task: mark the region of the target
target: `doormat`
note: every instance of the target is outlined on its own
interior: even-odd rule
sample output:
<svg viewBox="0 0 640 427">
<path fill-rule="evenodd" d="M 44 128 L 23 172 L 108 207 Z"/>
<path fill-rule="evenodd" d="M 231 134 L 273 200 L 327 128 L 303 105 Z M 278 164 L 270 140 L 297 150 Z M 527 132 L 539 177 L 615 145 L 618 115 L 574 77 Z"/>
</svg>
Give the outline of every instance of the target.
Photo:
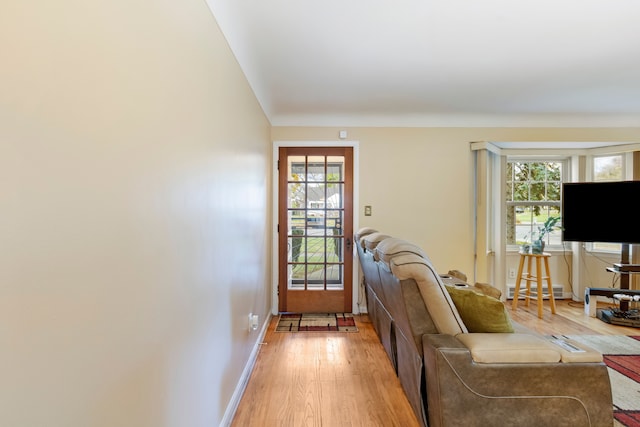
<svg viewBox="0 0 640 427">
<path fill-rule="evenodd" d="M 614 418 L 625 427 L 640 427 L 640 370 L 640 336 L 617 336 L 571 335 L 569 337 L 590 346 L 603 354 L 604 361 L 608 368 L 612 389 L 614 408 Z"/>
<path fill-rule="evenodd" d="M 281 314 L 276 327 L 276 332 L 326 332 L 330 331 L 341 332 L 358 332 L 353 315 L 349 313 L 284 313 Z"/>
</svg>

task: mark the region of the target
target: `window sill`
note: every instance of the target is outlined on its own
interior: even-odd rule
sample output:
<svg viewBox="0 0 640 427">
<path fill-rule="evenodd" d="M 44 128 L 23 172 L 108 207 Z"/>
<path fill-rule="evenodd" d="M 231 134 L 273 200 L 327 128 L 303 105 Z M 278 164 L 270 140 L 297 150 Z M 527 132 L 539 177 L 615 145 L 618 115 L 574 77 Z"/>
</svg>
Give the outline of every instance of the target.
<svg viewBox="0 0 640 427">
<path fill-rule="evenodd" d="M 561 246 L 553 246 L 551 247 L 545 247 L 544 252 L 552 254 L 566 254 L 566 253 L 570 254 L 573 252 L 568 248 L 564 248 Z M 520 248 L 519 246 L 515 246 L 513 247 L 508 247 L 506 250 L 507 255 L 512 254 L 516 254 L 520 253 Z"/>
</svg>

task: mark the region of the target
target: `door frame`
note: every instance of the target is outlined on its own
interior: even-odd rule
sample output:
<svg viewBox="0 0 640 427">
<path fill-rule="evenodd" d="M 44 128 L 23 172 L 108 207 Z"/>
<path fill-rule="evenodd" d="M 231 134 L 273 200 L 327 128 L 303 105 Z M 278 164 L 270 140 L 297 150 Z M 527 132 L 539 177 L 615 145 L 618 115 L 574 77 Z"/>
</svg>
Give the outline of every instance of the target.
<svg viewBox="0 0 640 427">
<path fill-rule="evenodd" d="M 279 173 L 277 164 L 279 156 L 279 147 L 327 147 L 344 146 L 353 148 L 353 229 L 355 233 L 359 228 L 359 141 L 353 141 L 337 140 L 335 141 L 274 141 L 272 155 L 272 247 L 271 254 L 272 276 L 272 282 L 271 286 L 272 296 L 271 313 L 277 316 L 279 307 L 278 286 L 279 279 L 278 274 L 278 233 L 277 229 L 278 225 L 278 198 L 279 194 L 278 177 Z M 361 290 L 359 280 L 359 263 L 354 259 L 352 270 L 352 312 L 355 314 L 360 314 L 360 306 L 359 306 Z M 357 242 L 353 241 L 352 248 L 352 257 L 356 252 L 356 246 Z"/>
</svg>

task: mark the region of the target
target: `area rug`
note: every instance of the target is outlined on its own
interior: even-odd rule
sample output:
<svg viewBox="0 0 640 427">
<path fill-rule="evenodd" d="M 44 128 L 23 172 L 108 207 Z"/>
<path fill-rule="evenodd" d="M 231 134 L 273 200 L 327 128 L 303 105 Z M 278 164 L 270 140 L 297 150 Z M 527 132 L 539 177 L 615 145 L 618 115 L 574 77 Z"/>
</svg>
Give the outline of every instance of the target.
<svg viewBox="0 0 640 427">
<path fill-rule="evenodd" d="M 640 427 L 640 336 L 610 336 L 588 335 L 570 335 L 569 338 L 585 344 L 599 351 L 603 354 L 605 364 L 608 366 L 612 389 L 614 408 L 614 417 L 618 422 L 627 427 Z"/>
<path fill-rule="evenodd" d="M 340 332 L 358 332 L 353 315 L 349 313 L 284 313 L 281 314 L 276 327 L 276 332 L 327 332 L 331 331 Z"/>
</svg>

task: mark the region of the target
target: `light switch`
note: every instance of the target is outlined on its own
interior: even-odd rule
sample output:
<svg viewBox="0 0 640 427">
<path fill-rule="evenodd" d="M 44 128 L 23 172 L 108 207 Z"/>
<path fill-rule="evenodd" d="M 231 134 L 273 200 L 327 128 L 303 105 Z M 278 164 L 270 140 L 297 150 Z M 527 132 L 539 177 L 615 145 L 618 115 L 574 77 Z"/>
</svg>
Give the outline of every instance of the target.
<svg viewBox="0 0 640 427">
<path fill-rule="evenodd" d="M 365 206 L 364 207 L 364 215 L 367 216 L 371 216 L 372 214 L 372 207 L 369 205 Z"/>
</svg>

